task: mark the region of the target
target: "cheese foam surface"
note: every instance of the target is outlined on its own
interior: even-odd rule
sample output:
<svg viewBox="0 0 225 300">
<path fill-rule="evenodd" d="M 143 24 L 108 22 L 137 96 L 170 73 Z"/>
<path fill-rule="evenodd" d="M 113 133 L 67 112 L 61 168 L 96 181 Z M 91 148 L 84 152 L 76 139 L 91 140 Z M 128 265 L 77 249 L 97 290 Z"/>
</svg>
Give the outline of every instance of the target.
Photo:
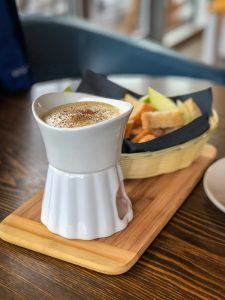
<svg viewBox="0 0 225 300">
<path fill-rule="evenodd" d="M 64 105 L 58 106 L 45 113 L 42 118 L 44 122 L 51 126 L 61 128 L 72 128 L 81 127 L 98 123 L 103 121 L 108 120 L 119 115 L 119 109 L 112 105 L 107 103 L 94 101 L 78 101 L 78 102 L 66 104 Z"/>
</svg>

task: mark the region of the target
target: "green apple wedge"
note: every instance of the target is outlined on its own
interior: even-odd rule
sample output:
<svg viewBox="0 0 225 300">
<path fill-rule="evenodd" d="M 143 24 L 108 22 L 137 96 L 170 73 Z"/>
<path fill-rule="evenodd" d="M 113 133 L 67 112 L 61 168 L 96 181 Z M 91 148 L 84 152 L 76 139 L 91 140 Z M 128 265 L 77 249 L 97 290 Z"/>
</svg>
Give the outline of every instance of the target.
<svg viewBox="0 0 225 300">
<path fill-rule="evenodd" d="M 73 92 L 73 90 L 71 86 L 68 86 L 64 88 L 64 92 Z"/>
<path fill-rule="evenodd" d="M 156 91 L 152 88 L 148 88 L 148 94 L 150 101 L 150 102 L 155 109 L 159 111 L 169 111 L 177 109 L 177 106 L 175 102 L 174 102 L 170 99 Z"/>
<path fill-rule="evenodd" d="M 181 100 L 177 100 L 177 102 L 176 100 L 177 106 L 182 114 L 184 121 L 185 124 L 187 124 L 192 121 L 192 117 L 187 107 Z"/>
<path fill-rule="evenodd" d="M 145 103 L 150 103 L 149 95 L 146 95 L 142 97 L 139 99 L 140 102 Z"/>
</svg>

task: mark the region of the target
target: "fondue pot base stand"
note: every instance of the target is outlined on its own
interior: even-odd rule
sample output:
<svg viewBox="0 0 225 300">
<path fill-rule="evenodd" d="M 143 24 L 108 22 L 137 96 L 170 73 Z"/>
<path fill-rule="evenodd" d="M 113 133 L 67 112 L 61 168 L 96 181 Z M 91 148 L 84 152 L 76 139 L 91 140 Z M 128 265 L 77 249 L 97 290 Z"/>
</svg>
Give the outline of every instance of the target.
<svg viewBox="0 0 225 300">
<path fill-rule="evenodd" d="M 123 230 L 133 218 L 132 206 L 130 200 L 125 193 L 122 173 L 119 165 L 113 166 L 107 169 L 98 172 L 85 174 L 72 174 L 61 171 L 49 165 L 44 194 L 42 198 L 42 204 L 41 221 L 51 232 L 66 238 L 88 240 L 110 236 L 116 232 Z"/>
<path fill-rule="evenodd" d="M 184 169 L 168 174 L 146 179 L 130 180 L 125 180 L 125 189 L 133 204 L 134 217 L 126 229 L 116 233 L 110 237 L 92 240 L 66 239 L 50 232 L 40 221 L 42 193 L 41 192 L 23 204 L 0 223 L 0 237 L 7 242 L 68 262 L 103 273 L 113 275 L 121 274 L 129 270 L 137 261 L 178 209 L 199 181 L 207 168 L 214 160 L 216 156 L 216 148 L 208 144 L 205 145 L 199 158 L 190 166 Z"/>
</svg>

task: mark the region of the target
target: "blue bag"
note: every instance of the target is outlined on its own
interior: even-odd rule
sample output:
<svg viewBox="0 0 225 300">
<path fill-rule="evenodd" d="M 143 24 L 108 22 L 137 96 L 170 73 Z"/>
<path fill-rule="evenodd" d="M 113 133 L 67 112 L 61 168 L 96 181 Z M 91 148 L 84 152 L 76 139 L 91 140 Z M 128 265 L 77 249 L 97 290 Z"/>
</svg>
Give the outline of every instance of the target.
<svg viewBox="0 0 225 300">
<path fill-rule="evenodd" d="M 28 64 L 25 53 L 25 49 L 23 39 L 22 32 L 17 12 L 16 3 L 12 0 L 1 0 L 0 3 L 0 92 L 24 90 L 30 87 L 32 83 L 31 77 Z"/>
</svg>

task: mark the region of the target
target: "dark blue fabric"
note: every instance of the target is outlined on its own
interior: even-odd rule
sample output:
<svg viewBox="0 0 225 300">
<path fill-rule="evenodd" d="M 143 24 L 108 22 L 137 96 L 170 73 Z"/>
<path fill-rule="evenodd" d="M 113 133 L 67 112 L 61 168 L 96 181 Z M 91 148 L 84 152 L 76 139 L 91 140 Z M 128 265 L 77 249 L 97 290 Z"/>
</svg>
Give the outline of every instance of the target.
<svg viewBox="0 0 225 300">
<path fill-rule="evenodd" d="M 20 25 L 18 18 L 16 6 L 14 0 L 1 0 L 0 3 L 0 91 L 15 91 L 27 89 L 31 86 L 32 82 L 27 61 L 26 59 Z"/>
<path fill-rule="evenodd" d="M 92 70 L 86 69 L 82 76 L 82 79 L 77 89 L 77 92 L 81 92 L 90 94 L 107 98 L 117 99 L 121 99 L 127 92 L 135 97 L 139 98 L 142 96 L 140 95 L 122 87 L 111 81 L 107 79 L 108 78 L 104 75 L 95 73 Z"/>
</svg>

